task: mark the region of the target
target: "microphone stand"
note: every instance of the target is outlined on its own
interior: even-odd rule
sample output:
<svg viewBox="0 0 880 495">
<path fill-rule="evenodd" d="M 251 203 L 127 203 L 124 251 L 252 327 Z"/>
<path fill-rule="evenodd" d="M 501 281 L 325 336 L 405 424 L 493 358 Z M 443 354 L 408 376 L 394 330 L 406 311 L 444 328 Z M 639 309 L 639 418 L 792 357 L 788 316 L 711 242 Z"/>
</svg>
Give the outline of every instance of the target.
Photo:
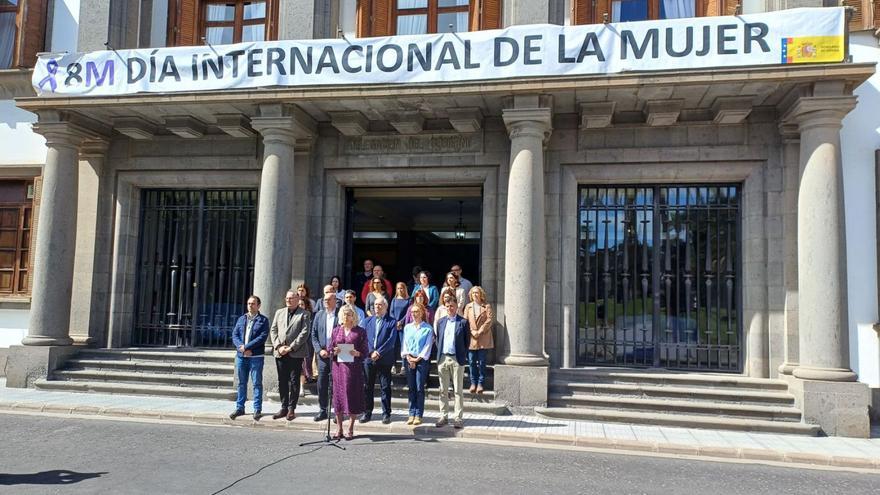
<svg viewBox="0 0 880 495">
<path fill-rule="evenodd" d="M 321 445 L 318 448 L 329 446 L 342 450 L 347 450 L 344 446 L 338 444 L 339 440 L 333 440 L 330 434 L 331 425 L 331 417 L 333 416 L 332 395 L 333 390 L 332 369 L 333 357 L 331 353 L 330 364 L 331 370 L 330 370 L 328 386 L 328 403 L 326 429 L 324 438 L 320 440 L 300 443 L 299 446 Z M 317 359 L 321 359 L 319 353 Z"/>
</svg>

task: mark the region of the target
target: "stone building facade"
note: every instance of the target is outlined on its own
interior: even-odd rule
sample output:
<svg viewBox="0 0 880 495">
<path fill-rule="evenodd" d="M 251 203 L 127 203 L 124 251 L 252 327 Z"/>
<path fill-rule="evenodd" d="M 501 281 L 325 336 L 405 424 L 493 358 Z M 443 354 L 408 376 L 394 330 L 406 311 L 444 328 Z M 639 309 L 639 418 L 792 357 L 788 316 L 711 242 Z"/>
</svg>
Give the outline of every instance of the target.
<svg viewBox="0 0 880 495">
<path fill-rule="evenodd" d="M 210 277 L 219 277 L 221 260 L 225 294 L 260 294 L 269 308 L 279 307 L 287 288 L 305 282 L 317 288 L 330 276 L 351 267 L 350 190 L 381 184 L 395 188 L 436 187 L 479 188 L 479 281 L 497 306 L 495 397 L 513 408 L 547 405 L 549 371 L 584 366 L 666 368 L 787 380 L 806 418 L 831 434 L 865 436 L 872 393 L 851 369 L 841 123 L 857 103 L 853 91 L 876 72 L 872 63 L 750 67 L 392 86 L 353 85 L 55 99 L 22 96 L 15 105 L 38 116 L 32 129 L 46 139 L 29 323 L 22 345 L 10 347 L 7 386 L 27 386 L 77 350 L 73 343 L 115 348 L 182 342 L 149 339 L 180 329 L 145 324 L 156 301 L 204 297 L 198 312 L 227 314 L 234 302 L 197 290 Z M 249 244 L 241 254 L 192 247 L 206 239 L 183 235 L 199 229 L 219 245 Z M 217 212 L 152 222 L 160 210 Z M 505 3 L 503 24 L 515 24 L 526 4 Z M 175 264 L 177 249 L 199 252 L 197 265 Z M 545 6 L 530 22 L 548 21 L 558 6 Z M 91 33 L 80 33 L 80 51 L 95 48 Z M 212 339 L 217 329 L 204 323 L 202 338 Z M 280 18 L 294 14 L 282 4 Z"/>
</svg>

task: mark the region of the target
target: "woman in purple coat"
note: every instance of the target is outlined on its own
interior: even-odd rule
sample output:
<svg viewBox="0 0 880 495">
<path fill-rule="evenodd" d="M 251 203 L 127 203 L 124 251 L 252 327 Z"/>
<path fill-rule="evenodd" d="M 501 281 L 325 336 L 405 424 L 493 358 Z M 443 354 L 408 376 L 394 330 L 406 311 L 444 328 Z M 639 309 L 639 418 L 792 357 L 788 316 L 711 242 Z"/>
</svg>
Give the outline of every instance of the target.
<svg viewBox="0 0 880 495">
<path fill-rule="evenodd" d="M 349 306 L 344 306 L 340 311 L 341 325 L 334 328 L 328 348 L 332 349 L 333 355 L 337 357 L 332 361 L 332 406 L 336 415 L 338 430 L 334 438 L 339 439 L 343 437 L 343 416 L 347 415 L 349 419 L 348 430 L 344 437 L 347 441 L 352 439 L 355 420 L 365 409 L 365 399 L 364 388 L 365 382 L 363 362 L 369 351 L 367 342 L 366 331 L 357 325 L 357 318 L 353 309 Z M 348 352 L 353 358 L 353 362 L 344 362 L 340 357 L 343 352 Z M 344 351 L 340 348 L 340 344 L 353 344 L 353 350 Z"/>
</svg>

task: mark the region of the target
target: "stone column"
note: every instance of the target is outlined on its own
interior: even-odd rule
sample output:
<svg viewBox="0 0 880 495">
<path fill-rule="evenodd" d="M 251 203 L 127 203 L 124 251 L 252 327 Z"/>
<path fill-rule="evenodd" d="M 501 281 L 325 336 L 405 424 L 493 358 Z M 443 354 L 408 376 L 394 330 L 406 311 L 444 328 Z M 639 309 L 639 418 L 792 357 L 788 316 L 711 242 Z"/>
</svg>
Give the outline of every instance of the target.
<svg viewBox="0 0 880 495">
<path fill-rule="evenodd" d="M 76 234 L 79 161 L 79 146 L 88 133 L 73 124 L 59 122 L 55 123 L 38 123 L 33 129 L 45 137 L 48 150 L 43 172 L 40 209 L 37 228 L 30 321 L 27 335 L 21 342 L 27 346 L 65 346 L 73 343 L 69 335 L 71 301 L 76 241 Z"/>
<path fill-rule="evenodd" d="M 546 98 L 535 96 L 516 96 L 512 108 L 503 110 L 503 118 L 509 132 L 511 143 L 510 168 L 508 184 L 504 272 L 504 322 L 510 352 L 500 359 L 506 366 L 495 367 L 496 398 L 514 407 L 544 405 L 547 399 L 547 358 L 544 352 L 544 298 L 546 272 L 544 173 L 543 144 L 552 130 L 550 105 Z"/>
<path fill-rule="evenodd" d="M 792 373 L 799 378 L 830 381 L 856 381 L 856 375 L 849 367 L 845 234 L 843 191 L 843 176 L 840 151 L 840 131 L 842 118 L 855 106 L 856 98 L 851 96 L 801 98 L 789 113 L 788 119 L 797 123 L 801 135 L 800 148 L 800 160 L 801 172 L 797 205 L 797 239 L 799 319 L 799 365 Z"/>
<path fill-rule="evenodd" d="M 297 212 L 295 198 L 295 147 L 298 140 L 306 140 L 314 136 L 314 122 L 296 109 L 279 105 L 263 105 L 260 110 L 261 116 L 252 119 L 251 126 L 263 136 L 263 162 L 259 195 L 254 278 L 254 293 L 262 299 L 263 314 L 269 314 L 272 309 L 283 305 L 284 294 L 290 288 L 292 280 L 294 252 L 293 253 L 295 223 L 305 221 L 304 212 Z M 304 259 L 301 253 L 296 253 L 299 259 Z M 297 270 L 300 274 L 305 270 Z"/>
<path fill-rule="evenodd" d="M 783 277 L 785 294 L 783 323 L 784 331 L 783 344 L 784 360 L 777 370 L 782 374 L 791 375 L 798 362 L 798 319 L 797 310 L 798 296 L 797 225 L 798 217 L 797 210 L 800 169 L 799 161 L 800 137 L 796 124 L 781 124 L 780 129 L 783 145 Z"/>
<path fill-rule="evenodd" d="M 21 346 L 10 346 L 7 364 L 7 387 L 20 388 L 32 386 L 36 380 L 45 378 L 77 350 L 70 336 L 71 304 L 76 243 L 77 197 L 79 166 L 79 147 L 83 139 L 93 135 L 81 126 L 59 120 L 58 115 L 41 116 L 40 122 L 33 129 L 45 137 L 48 150 L 43 172 L 40 208 L 38 217 L 34 259 L 34 271 L 28 332 Z"/>
<path fill-rule="evenodd" d="M 856 375 L 849 367 L 849 356 L 843 174 L 840 150 L 841 119 L 856 105 L 856 97 L 847 94 L 842 84 L 834 82 L 821 82 L 814 85 L 813 96 L 800 98 L 782 120 L 797 123 L 800 134 L 800 177 L 797 206 L 798 336 L 798 364 L 787 378 L 797 406 L 802 410 L 805 423 L 818 424 L 827 435 L 867 437 L 870 431 L 868 408 L 871 401 L 870 389 L 864 384 L 856 382 Z"/>
</svg>

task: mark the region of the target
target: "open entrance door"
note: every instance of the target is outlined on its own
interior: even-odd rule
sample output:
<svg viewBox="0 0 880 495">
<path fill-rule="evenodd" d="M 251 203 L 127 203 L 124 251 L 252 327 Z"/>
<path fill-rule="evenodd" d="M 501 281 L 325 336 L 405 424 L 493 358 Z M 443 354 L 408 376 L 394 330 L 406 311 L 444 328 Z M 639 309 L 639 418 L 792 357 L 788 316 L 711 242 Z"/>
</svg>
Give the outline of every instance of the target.
<svg viewBox="0 0 880 495">
<path fill-rule="evenodd" d="M 350 286 L 355 274 L 363 270 L 363 261 L 368 258 L 382 265 L 388 279 L 394 282 L 405 281 L 409 286 L 412 281 L 412 269 L 417 266 L 431 273 L 431 284 L 442 286 L 443 278 L 453 264 L 459 264 L 463 271 L 462 275 L 475 284 L 479 283 L 482 207 L 482 188 L 476 187 L 353 188 L 348 191 L 347 259 L 352 265 L 343 276 L 346 288 Z"/>
</svg>

